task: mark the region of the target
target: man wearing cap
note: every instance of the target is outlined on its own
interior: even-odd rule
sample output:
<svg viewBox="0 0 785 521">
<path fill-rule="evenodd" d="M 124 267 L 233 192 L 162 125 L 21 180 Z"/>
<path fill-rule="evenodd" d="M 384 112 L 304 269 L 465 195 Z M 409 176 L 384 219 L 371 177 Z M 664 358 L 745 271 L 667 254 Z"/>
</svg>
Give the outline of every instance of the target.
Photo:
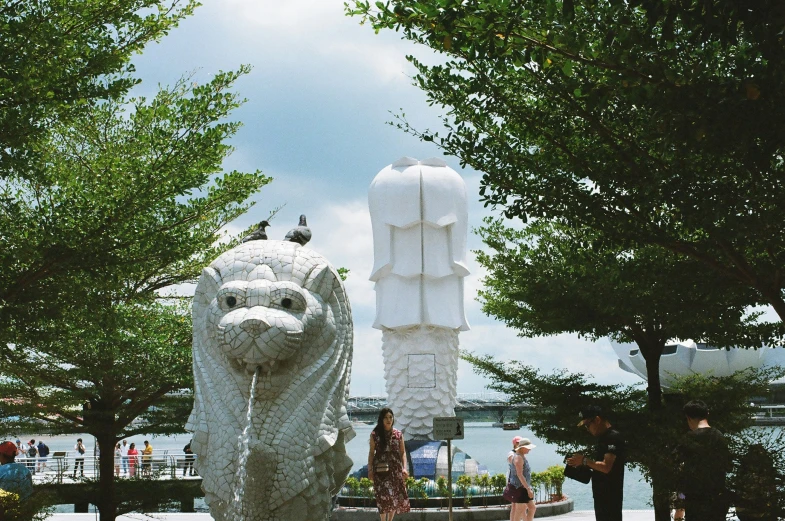
<svg viewBox="0 0 785 521">
<path fill-rule="evenodd" d="M 732 466 L 732 460 L 726 439 L 719 430 L 709 425 L 708 420 L 709 409 L 706 403 L 699 400 L 693 400 L 684 405 L 683 410 L 690 430 L 675 450 L 676 460 L 683 465 L 679 483 L 679 491 L 684 494 L 685 521 L 724 521 L 729 508 L 729 503 L 726 487 L 726 474 Z"/>
<path fill-rule="evenodd" d="M 566 460 L 569 465 L 577 467 L 582 465 L 590 468 L 592 472 L 592 488 L 596 521 L 622 521 L 624 467 L 626 463 L 626 448 L 624 439 L 618 431 L 614 429 L 601 408 L 597 406 L 589 406 L 581 410 L 581 420 L 578 425 L 587 429 L 597 440 L 592 459 L 578 452 Z"/>
<path fill-rule="evenodd" d="M 13 493 L 18 494 L 21 501 L 29 498 L 32 494 L 32 477 L 31 473 L 26 466 L 15 462 L 17 451 L 16 445 L 9 441 L 4 441 L 0 446 L 0 489 Z"/>
<path fill-rule="evenodd" d="M 22 443 L 20 439 L 16 439 L 16 447 L 17 451 L 16 462 L 25 465 L 24 460 L 26 456 L 26 450 Z"/>
</svg>

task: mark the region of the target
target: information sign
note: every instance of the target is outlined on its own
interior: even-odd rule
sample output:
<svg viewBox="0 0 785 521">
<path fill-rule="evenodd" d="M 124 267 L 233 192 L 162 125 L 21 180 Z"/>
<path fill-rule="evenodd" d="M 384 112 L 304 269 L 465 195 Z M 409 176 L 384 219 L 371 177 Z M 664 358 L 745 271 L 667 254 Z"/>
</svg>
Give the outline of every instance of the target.
<svg viewBox="0 0 785 521">
<path fill-rule="evenodd" d="M 443 440 L 464 439 L 464 419 L 456 417 L 433 417 L 433 440 Z"/>
</svg>

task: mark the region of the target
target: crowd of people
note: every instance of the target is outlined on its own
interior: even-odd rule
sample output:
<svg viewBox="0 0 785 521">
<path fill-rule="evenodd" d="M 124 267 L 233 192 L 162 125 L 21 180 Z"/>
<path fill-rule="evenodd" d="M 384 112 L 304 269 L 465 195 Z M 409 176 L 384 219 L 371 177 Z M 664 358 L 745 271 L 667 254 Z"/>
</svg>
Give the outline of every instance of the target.
<svg viewBox="0 0 785 521">
<path fill-rule="evenodd" d="M 50 450 L 44 441 L 32 439 L 24 444 L 19 438 L 14 441 L 5 441 L 0 444 L 0 490 L 21 493 L 22 500 L 32 492 L 32 476 L 49 469 L 48 465 Z M 136 449 L 136 444 L 123 440 L 116 444 L 114 455 L 114 469 L 116 477 L 125 476 L 130 477 L 152 477 L 154 448 L 147 439 L 143 442 L 144 448 Z M 85 461 L 88 450 L 82 438 L 78 438 L 73 448 L 73 470 L 69 475 L 74 479 L 85 477 Z M 194 466 L 195 457 L 190 442 L 183 448 L 184 456 L 182 463 L 183 475 L 197 476 Z M 97 442 L 93 452 L 93 458 L 100 457 L 100 449 Z M 27 483 L 31 484 L 28 491 Z"/>
</svg>

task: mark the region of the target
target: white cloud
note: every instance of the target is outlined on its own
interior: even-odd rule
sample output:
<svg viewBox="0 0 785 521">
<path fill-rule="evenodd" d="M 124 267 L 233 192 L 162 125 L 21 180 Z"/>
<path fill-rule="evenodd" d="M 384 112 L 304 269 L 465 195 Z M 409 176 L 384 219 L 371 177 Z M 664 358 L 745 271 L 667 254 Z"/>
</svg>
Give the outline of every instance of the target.
<svg viewBox="0 0 785 521">
<path fill-rule="evenodd" d="M 368 25 L 360 25 L 360 18 L 345 16 L 343 0 L 222 0 L 218 2 L 208 2 L 196 12 L 194 19 L 210 23 L 211 38 L 221 47 L 241 61 L 267 67 L 282 65 L 288 69 L 287 76 L 296 81 L 300 74 L 290 72 L 292 68 L 297 68 L 305 74 L 318 70 L 327 82 L 341 82 L 339 78 L 330 77 L 332 72 L 342 76 L 363 77 L 363 84 L 395 82 L 410 83 L 406 73 L 411 74 L 413 70 L 404 57 L 408 54 L 433 53 L 402 40 L 397 34 L 387 33 L 376 34 Z"/>
</svg>

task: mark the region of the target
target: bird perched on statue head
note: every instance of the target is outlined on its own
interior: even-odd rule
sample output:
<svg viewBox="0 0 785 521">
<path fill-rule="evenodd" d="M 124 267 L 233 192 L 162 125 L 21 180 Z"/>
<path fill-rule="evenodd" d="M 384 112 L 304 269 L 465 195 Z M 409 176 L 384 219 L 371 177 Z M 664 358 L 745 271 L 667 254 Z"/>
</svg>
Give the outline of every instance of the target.
<svg viewBox="0 0 785 521">
<path fill-rule="evenodd" d="M 242 239 L 240 243 L 243 243 L 254 240 L 267 240 L 268 238 L 266 233 L 265 228 L 269 226 L 268 221 L 264 220 L 259 223 L 259 224 L 256 230 L 255 230 L 250 234 Z"/>
<path fill-rule="evenodd" d="M 296 242 L 303 246 L 309 242 L 312 236 L 311 230 L 307 227 L 306 218 L 304 214 L 299 217 L 299 225 L 288 232 L 284 239 L 285 241 Z"/>
</svg>

